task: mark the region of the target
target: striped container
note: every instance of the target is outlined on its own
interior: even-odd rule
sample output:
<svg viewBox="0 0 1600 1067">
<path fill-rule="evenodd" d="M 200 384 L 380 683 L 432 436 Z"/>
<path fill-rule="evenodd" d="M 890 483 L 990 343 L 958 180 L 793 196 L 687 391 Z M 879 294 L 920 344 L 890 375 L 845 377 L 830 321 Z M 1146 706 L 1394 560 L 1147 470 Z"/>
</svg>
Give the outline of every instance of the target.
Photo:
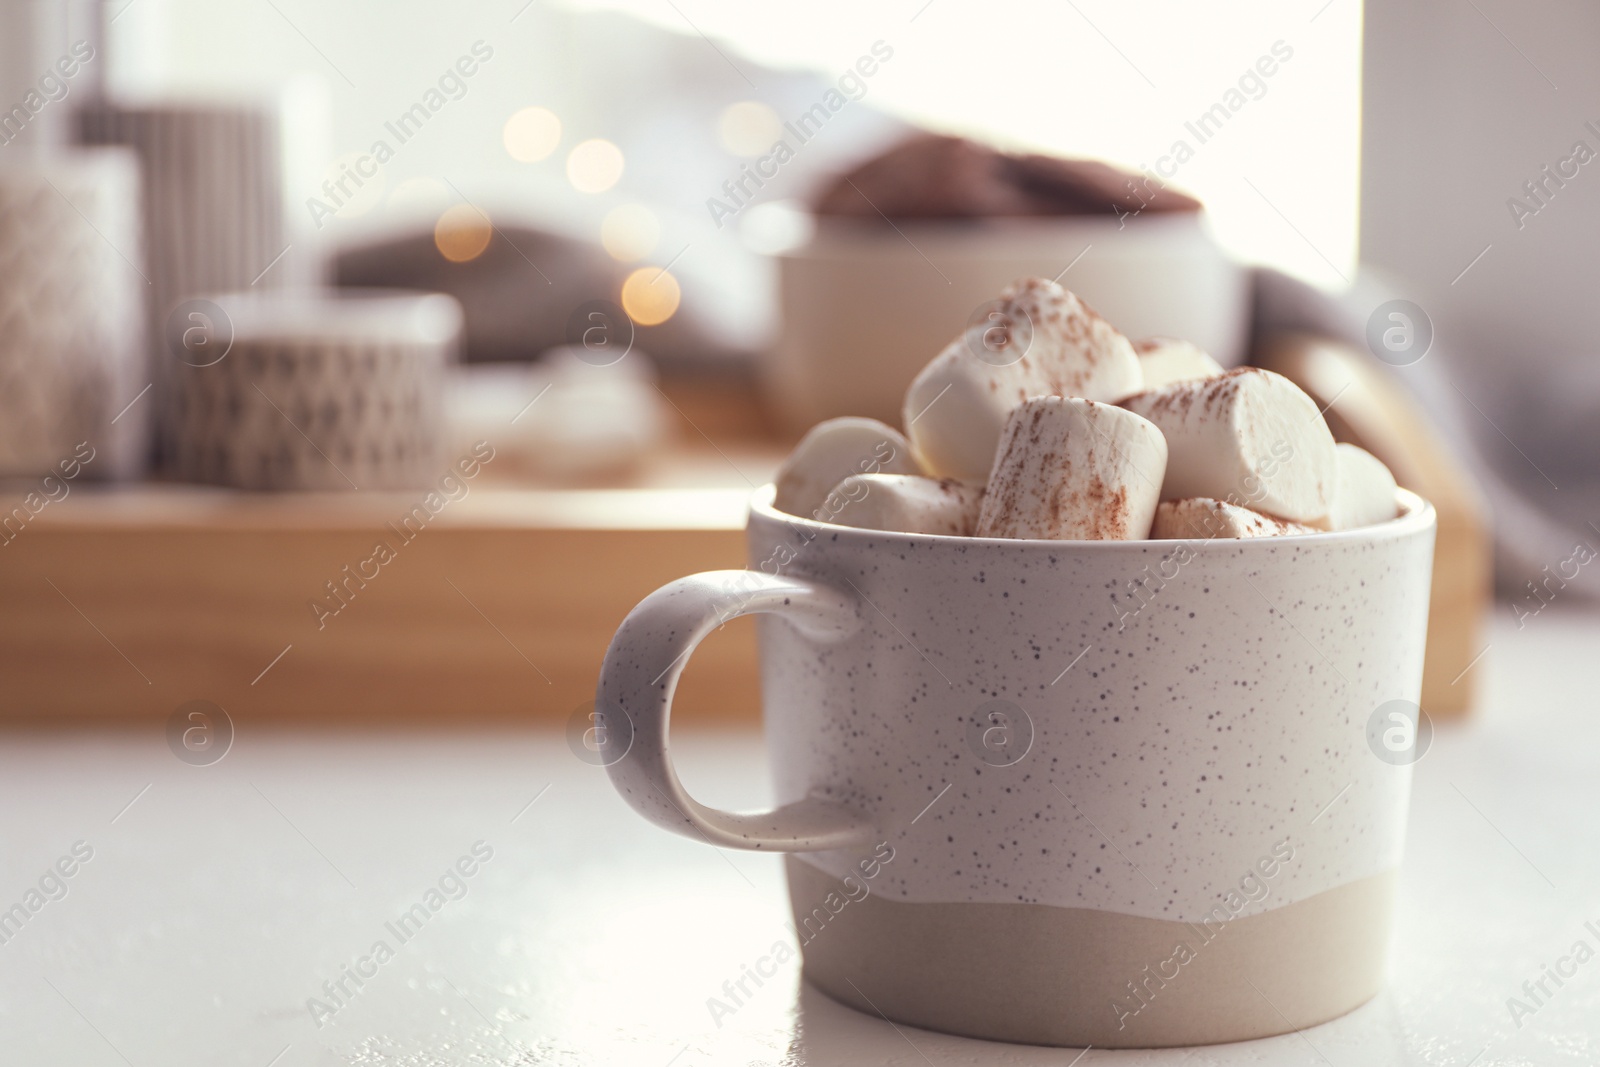
<svg viewBox="0 0 1600 1067">
<path fill-rule="evenodd" d="M 281 287 L 286 274 L 281 259 L 288 247 L 283 207 L 281 125 L 277 108 L 269 104 L 214 105 L 190 103 L 137 106 L 98 102 L 82 109 L 79 119 L 81 139 L 90 144 L 127 145 L 138 153 L 143 176 L 143 220 L 148 239 L 147 323 L 154 387 L 151 399 L 158 428 L 157 455 L 165 466 L 174 447 L 171 414 L 173 379 L 181 360 L 164 343 L 167 321 L 180 301 L 198 294 Z"/>
</svg>

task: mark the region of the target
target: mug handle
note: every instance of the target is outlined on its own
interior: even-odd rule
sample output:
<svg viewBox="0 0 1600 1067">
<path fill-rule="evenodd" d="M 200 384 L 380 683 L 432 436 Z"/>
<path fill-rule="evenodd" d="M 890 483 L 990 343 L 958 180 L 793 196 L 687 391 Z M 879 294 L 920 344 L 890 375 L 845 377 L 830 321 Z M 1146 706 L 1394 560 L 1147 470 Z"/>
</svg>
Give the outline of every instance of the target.
<svg viewBox="0 0 1600 1067">
<path fill-rule="evenodd" d="M 876 841 L 871 824 L 862 815 L 834 802 L 811 796 L 768 812 L 740 814 L 710 808 L 695 801 L 682 787 L 669 756 L 668 726 L 675 687 L 691 653 L 707 635 L 731 619 L 752 613 L 777 613 L 811 639 L 832 644 L 855 633 L 861 622 L 854 600 L 817 582 L 744 570 L 710 571 L 673 581 L 644 598 L 625 618 L 607 650 L 596 693 L 597 722 L 612 716 L 599 750 L 614 786 L 635 810 L 659 826 L 727 848 L 795 852 L 847 849 Z"/>
</svg>

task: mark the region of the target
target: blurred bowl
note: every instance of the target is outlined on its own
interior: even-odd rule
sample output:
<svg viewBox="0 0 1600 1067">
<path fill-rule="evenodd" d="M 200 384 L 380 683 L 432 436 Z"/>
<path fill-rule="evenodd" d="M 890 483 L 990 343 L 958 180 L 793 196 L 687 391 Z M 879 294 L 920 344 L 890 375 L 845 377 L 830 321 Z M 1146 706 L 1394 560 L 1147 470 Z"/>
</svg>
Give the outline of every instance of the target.
<svg viewBox="0 0 1600 1067">
<path fill-rule="evenodd" d="M 808 238 L 778 252 L 781 329 L 764 365 L 766 386 L 775 411 L 793 429 L 844 414 L 865 415 L 898 425 L 903 394 L 913 377 L 1013 280 L 1031 275 L 1058 279 L 1131 339 L 1162 334 L 1192 340 L 1229 366 L 1243 362 L 1248 336 L 1249 290 L 1247 273 L 1219 248 L 1200 213 L 1180 213 L 1119 219 L 1115 216 L 999 218 L 972 221 L 872 223 L 838 219 L 815 219 Z M 782 222 L 794 236 L 798 222 L 792 216 Z"/>
<path fill-rule="evenodd" d="M 535 363 L 512 362 L 470 364 L 454 370 L 447 393 L 446 416 L 452 452 L 465 454 L 478 440 L 490 440 L 497 449 L 497 468 L 534 482 L 567 486 L 608 485 L 627 481 L 659 453 L 670 433 L 670 410 L 656 386 L 657 375 L 650 357 L 636 347 L 614 362 L 595 363 L 592 350 L 564 346 L 545 351 Z"/>
</svg>

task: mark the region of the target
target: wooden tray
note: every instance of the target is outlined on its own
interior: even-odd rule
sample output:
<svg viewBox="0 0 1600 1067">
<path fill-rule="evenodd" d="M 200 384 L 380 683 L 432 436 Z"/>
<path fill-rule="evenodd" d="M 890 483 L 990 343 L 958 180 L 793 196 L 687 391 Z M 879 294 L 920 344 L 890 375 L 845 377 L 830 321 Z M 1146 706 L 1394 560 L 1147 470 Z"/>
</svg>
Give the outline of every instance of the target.
<svg viewBox="0 0 1600 1067">
<path fill-rule="evenodd" d="M 50 504 L 0 548 L 0 714 L 9 717 L 165 715 L 189 699 L 212 699 L 236 717 L 371 719 L 512 719 L 562 721 L 592 695 L 604 649 L 617 624 L 638 600 L 665 581 L 701 570 L 744 566 L 742 527 L 748 488 L 664 488 L 570 491 L 475 487 L 416 531 L 399 523 L 421 494 L 251 494 L 193 487 L 158 486 L 116 491 L 77 488 L 63 501 Z M 706 643 L 686 677 L 683 706 L 692 716 L 753 718 L 757 710 L 753 626 L 741 621 Z M 380 541 L 392 551 L 387 562 L 373 562 Z"/>
</svg>

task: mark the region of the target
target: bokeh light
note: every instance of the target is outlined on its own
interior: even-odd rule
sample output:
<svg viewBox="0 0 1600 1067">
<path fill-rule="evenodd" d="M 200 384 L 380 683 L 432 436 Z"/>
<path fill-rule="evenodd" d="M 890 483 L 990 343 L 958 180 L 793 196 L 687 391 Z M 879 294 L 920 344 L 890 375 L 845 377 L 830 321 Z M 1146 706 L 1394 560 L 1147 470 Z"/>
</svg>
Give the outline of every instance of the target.
<svg viewBox="0 0 1600 1067">
<path fill-rule="evenodd" d="M 601 242 L 606 251 L 619 262 L 630 262 L 642 259 L 655 250 L 660 238 L 660 223 L 653 211 L 644 205 L 630 203 L 613 208 L 603 219 L 601 229 Z"/>
<path fill-rule="evenodd" d="M 507 119 L 502 134 L 504 146 L 511 157 L 520 162 L 537 162 L 550 156 L 559 144 L 561 136 L 561 121 L 553 112 L 541 107 L 526 107 L 516 112 Z"/>
<path fill-rule="evenodd" d="M 679 306 L 681 295 L 678 282 L 671 273 L 653 266 L 647 266 L 633 271 L 624 282 L 621 292 L 622 307 L 632 320 L 643 326 L 657 325 L 670 319 Z"/>
<path fill-rule="evenodd" d="M 447 260 L 458 263 L 470 261 L 482 254 L 489 244 L 492 232 L 491 222 L 485 213 L 470 204 L 457 204 L 443 212 L 436 223 L 434 236 L 437 248 Z"/>
<path fill-rule="evenodd" d="M 742 101 L 728 106 L 722 112 L 718 122 L 718 138 L 722 147 L 731 154 L 743 157 L 756 157 L 767 153 L 782 136 L 782 122 L 774 110 L 765 104 L 753 101 Z"/>
<path fill-rule="evenodd" d="M 583 193 L 595 194 L 604 192 L 616 185 L 624 170 L 624 158 L 622 152 L 615 144 L 603 139 L 591 139 L 576 145 L 568 155 L 566 167 L 567 176 L 574 188 Z"/>
</svg>

